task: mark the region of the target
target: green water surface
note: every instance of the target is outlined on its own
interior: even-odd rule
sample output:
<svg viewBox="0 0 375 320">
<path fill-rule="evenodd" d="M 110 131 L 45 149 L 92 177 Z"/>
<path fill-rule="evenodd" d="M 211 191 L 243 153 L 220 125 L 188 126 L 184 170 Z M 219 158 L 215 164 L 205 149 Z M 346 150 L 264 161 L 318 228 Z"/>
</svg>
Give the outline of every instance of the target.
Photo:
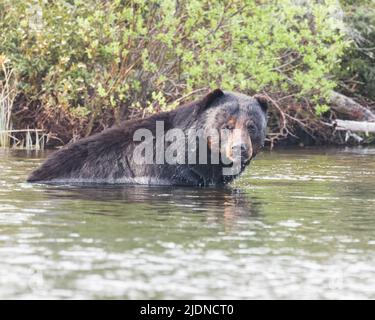
<svg viewBox="0 0 375 320">
<path fill-rule="evenodd" d="M 375 148 L 354 149 L 300 149 L 263 152 L 237 182 L 226 188 L 201 188 L 146 186 L 63 186 L 33 185 L 24 182 L 28 173 L 42 162 L 47 154 L 0 150 L 0 298 L 10 299 L 39 298 L 56 299 L 96 298 L 127 299 L 253 299 L 294 298 L 298 299 L 375 298 Z"/>
</svg>

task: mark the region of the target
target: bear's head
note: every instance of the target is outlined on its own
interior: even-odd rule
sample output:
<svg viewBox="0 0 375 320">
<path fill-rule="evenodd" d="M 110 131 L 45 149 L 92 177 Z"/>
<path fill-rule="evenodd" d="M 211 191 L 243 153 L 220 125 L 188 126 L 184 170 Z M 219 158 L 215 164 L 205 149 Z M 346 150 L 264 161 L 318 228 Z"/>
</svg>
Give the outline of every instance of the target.
<svg viewBox="0 0 375 320">
<path fill-rule="evenodd" d="M 256 95 L 252 97 L 240 93 L 223 91 L 218 88 L 201 99 L 198 103 L 196 110 L 197 122 L 197 126 L 207 131 L 214 129 L 222 132 L 219 139 L 212 140 L 208 133 L 208 148 L 212 151 L 219 152 L 221 160 L 225 165 L 234 161 L 236 156 L 241 158 L 241 171 L 250 163 L 251 159 L 255 157 L 259 150 L 263 147 L 266 136 L 267 120 L 267 110 L 268 104 L 267 98 L 261 95 Z"/>
</svg>

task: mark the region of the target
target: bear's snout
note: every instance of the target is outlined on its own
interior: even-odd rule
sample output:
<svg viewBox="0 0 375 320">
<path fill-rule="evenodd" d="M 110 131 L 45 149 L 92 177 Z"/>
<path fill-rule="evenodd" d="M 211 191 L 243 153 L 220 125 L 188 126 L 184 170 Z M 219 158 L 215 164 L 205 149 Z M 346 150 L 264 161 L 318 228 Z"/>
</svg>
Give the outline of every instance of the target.
<svg viewBox="0 0 375 320">
<path fill-rule="evenodd" d="M 250 161 L 252 157 L 252 151 L 250 145 L 243 143 L 239 145 L 234 145 L 232 148 L 232 153 L 234 156 L 239 156 L 241 157 L 241 161 L 242 163 L 246 163 Z"/>
</svg>

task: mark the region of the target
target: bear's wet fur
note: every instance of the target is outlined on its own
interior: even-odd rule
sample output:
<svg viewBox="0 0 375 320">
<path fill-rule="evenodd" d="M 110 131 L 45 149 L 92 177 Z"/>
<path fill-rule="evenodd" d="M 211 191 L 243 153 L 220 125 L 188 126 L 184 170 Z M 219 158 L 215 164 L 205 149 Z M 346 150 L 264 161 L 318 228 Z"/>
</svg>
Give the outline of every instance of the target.
<svg viewBox="0 0 375 320">
<path fill-rule="evenodd" d="M 242 172 L 263 145 L 266 134 L 266 122 L 267 100 L 262 96 L 251 97 L 243 94 L 216 89 L 199 100 L 181 106 L 172 111 L 159 113 L 143 119 L 136 119 L 125 121 L 118 125 L 68 145 L 52 154 L 45 162 L 28 177 L 27 182 L 60 183 L 124 183 L 190 185 L 203 186 L 224 184 L 233 180 L 239 174 L 229 175 L 223 175 L 223 168 L 229 165 L 221 163 L 215 164 L 140 164 L 133 160 L 135 147 L 140 143 L 133 140 L 133 136 L 137 129 L 149 129 L 155 137 L 157 121 L 163 121 L 165 132 L 170 129 L 178 128 L 186 132 L 190 129 L 209 129 L 236 128 L 241 129 L 241 134 L 248 143 L 241 145 L 241 149 L 245 155 L 241 168 Z M 226 150 L 230 150 L 235 147 L 237 141 L 233 140 Z M 212 149 L 208 142 L 208 150 Z"/>
</svg>

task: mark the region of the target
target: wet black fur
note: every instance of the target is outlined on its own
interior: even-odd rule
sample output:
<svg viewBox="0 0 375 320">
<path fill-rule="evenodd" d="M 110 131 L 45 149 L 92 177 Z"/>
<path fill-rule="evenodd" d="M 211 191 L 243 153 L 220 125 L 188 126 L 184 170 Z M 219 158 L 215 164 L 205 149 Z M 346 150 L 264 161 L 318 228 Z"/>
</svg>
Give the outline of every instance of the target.
<svg viewBox="0 0 375 320">
<path fill-rule="evenodd" d="M 251 136 L 254 145 L 258 149 L 263 145 L 265 137 L 266 121 L 266 102 L 259 98 L 255 99 L 244 95 L 224 92 L 219 89 L 213 91 L 201 99 L 181 106 L 173 111 L 156 114 L 144 119 L 137 119 L 125 121 L 118 126 L 113 127 L 102 132 L 68 145 L 52 154 L 45 162 L 28 177 L 27 182 L 78 182 L 101 183 L 131 183 L 187 185 L 216 185 L 225 183 L 234 180 L 235 176 L 222 176 L 222 165 L 174 165 L 164 164 L 141 165 L 134 163 L 132 157 L 134 149 L 137 143 L 133 141 L 133 135 L 136 130 L 141 128 L 148 129 L 155 135 L 155 121 L 164 121 L 164 129 L 179 128 L 186 130 L 193 127 L 199 128 L 219 126 L 229 114 L 235 114 L 239 112 L 240 108 L 249 110 L 244 116 L 252 118 L 257 127 L 257 132 Z M 142 182 L 136 179 L 140 177 L 144 178 Z"/>
</svg>

